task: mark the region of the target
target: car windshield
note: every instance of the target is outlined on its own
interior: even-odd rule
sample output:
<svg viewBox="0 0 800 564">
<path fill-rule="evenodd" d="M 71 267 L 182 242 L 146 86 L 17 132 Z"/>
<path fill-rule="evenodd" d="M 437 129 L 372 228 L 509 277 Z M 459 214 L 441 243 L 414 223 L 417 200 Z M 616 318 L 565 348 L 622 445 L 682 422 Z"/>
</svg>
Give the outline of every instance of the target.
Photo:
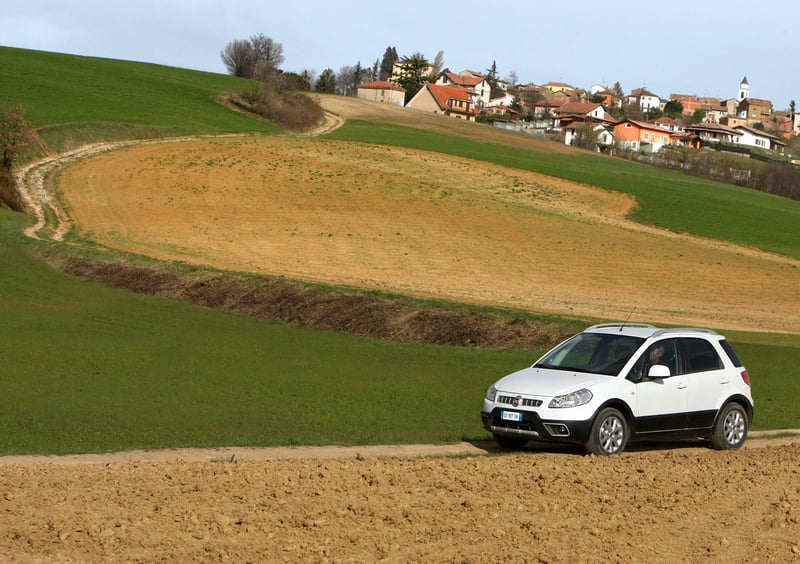
<svg viewBox="0 0 800 564">
<path fill-rule="evenodd" d="M 538 361 L 534 366 L 543 368 L 594 373 L 612 376 L 616 376 L 645 339 L 626 335 L 599 333 L 581 333 L 564 342 Z"/>
</svg>

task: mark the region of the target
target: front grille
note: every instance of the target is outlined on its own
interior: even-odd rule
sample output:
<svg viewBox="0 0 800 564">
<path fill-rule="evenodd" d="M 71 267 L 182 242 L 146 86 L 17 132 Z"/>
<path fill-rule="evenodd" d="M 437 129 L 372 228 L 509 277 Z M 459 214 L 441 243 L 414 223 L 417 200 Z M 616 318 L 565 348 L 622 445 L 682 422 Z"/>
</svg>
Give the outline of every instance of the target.
<svg viewBox="0 0 800 564">
<path fill-rule="evenodd" d="M 503 420 L 495 419 L 493 423 L 493 428 L 521 431 L 531 433 L 536 433 L 536 427 L 532 421 L 512 422 Z"/>
<path fill-rule="evenodd" d="M 499 395 L 497 398 L 497 403 L 505 404 L 510 405 L 516 407 L 538 407 L 542 405 L 542 401 L 534 399 L 528 398 L 524 398 L 520 396 L 511 396 Z"/>
</svg>

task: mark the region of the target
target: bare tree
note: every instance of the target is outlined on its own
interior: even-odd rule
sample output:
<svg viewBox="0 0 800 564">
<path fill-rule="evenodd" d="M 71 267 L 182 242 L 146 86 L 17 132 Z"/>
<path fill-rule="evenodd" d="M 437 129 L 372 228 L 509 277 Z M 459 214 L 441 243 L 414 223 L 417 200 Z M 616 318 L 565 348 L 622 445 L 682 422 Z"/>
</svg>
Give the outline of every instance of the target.
<svg viewBox="0 0 800 564">
<path fill-rule="evenodd" d="M 519 84 L 519 77 L 516 71 L 510 70 L 505 80 L 509 85 L 510 88 L 515 89 Z"/>
<path fill-rule="evenodd" d="M 284 60 L 282 44 L 275 42 L 272 38 L 268 37 L 263 34 L 256 34 L 249 39 L 255 56 L 256 64 L 253 78 L 264 81 L 269 81 L 274 77 Z"/>
<path fill-rule="evenodd" d="M 360 73 L 360 64 L 358 69 L 354 66 L 346 65 L 341 67 L 336 77 L 337 91 L 338 89 L 339 94 L 346 96 L 355 96 L 356 92 L 354 88 L 354 76 L 356 76 L 358 70 Z"/>
<path fill-rule="evenodd" d="M 230 75 L 261 80 L 266 82 L 274 79 L 280 66 L 284 62 L 283 46 L 263 34 L 253 35 L 249 40 L 233 40 L 219 53 Z"/>
<path fill-rule="evenodd" d="M 255 71 L 255 54 L 249 41 L 245 40 L 234 40 L 227 45 L 220 53 L 221 58 L 229 74 L 240 77 L 249 78 L 253 78 Z"/>
<path fill-rule="evenodd" d="M 434 82 L 442 71 L 444 67 L 444 51 L 440 50 L 437 54 L 430 66 L 431 68 L 429 76 L 429 81 Z"/>
</svg>

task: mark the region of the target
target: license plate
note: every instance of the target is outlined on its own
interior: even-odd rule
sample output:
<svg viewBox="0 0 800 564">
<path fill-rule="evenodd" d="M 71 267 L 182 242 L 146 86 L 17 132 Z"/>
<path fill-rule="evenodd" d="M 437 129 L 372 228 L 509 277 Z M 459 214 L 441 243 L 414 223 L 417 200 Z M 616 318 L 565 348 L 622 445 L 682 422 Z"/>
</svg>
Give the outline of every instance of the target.
<svg viewBox="0 0 800 564">
<path fill-rule="evenodd" d="M 522 413 L 518 412 L 508 411 L 501 411 L 501 419 L 507 421 L 522 422 Z"/>
</svg>

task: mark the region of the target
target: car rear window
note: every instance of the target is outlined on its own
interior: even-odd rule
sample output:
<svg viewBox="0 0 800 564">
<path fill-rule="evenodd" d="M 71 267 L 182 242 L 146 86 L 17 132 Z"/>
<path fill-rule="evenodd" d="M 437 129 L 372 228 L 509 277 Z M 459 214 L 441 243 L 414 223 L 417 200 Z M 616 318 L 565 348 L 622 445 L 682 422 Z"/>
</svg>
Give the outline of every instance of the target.
<svg viewBox="0 0 800 564">
<path fill-rule="evenodd" d="M 741 361 L 730 343 L 727 340 L 723 340 L 719 343 L 735 367 L 743 367 L 743 363 Z"/>
<path fill-rule="evenodd" d="M 721 369 L 723 365 L 715 349 L 712 344 L 704 339 L 690 338 L 683 339 L 687 357 L 687 371 L 690 373 Z"/>
</svg>

